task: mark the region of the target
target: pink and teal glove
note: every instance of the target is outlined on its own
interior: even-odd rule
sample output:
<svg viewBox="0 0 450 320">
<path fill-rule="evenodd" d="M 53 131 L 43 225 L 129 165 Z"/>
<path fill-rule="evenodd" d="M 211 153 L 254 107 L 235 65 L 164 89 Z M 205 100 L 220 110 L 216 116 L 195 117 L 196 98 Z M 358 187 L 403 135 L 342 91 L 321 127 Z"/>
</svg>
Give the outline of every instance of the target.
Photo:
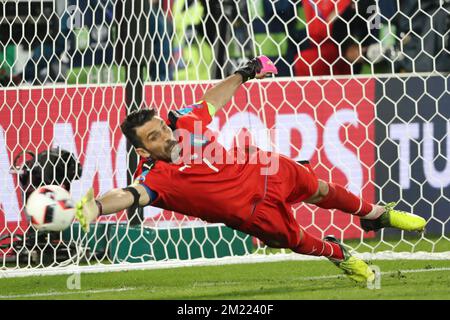
<svg viewBox="0 0 450 320">
<path fill-rule="evenodd" d="M 241 74 L 243 78 L 243 83 L 251 79 L 256 78 L 260 79 L 265 77 L 270 74 L 276 74 L 278 73 L 277 69 L 271 60 L 264 55 L 254 58 L 246 63 L 243 67 L 239 68 L 235 73 Z"/>
</svg>

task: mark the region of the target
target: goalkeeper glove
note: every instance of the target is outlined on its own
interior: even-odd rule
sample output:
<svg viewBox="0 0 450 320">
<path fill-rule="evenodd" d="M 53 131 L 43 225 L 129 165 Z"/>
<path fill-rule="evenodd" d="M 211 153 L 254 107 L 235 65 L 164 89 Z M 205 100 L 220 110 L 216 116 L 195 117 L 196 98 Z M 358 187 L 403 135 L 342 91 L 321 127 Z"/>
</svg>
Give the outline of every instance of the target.
<svg viewBox="0 0 450 320">
<path fill-rule="evenodd" d="M 95 201 L 93 188 L 90 188 L 88 191 L 76 205 L 76 219 L 78 219 L 81 227 L 86 233 L 89 232 L 90 223 L 96 220 L 99 214 L 99 209 Z"/>
<path fill-rule="evenodd" d="M 276 74 L 278 73 L 277 69 L 271 60 L 265 56 L 259 56 L 249 61 L 242 67 L 235 71 L 235 73 L 241 74 L 244 83 L 250 79 L 256 78 L 259 79 L 263 78 L 270 74 Z"/>
</svg>

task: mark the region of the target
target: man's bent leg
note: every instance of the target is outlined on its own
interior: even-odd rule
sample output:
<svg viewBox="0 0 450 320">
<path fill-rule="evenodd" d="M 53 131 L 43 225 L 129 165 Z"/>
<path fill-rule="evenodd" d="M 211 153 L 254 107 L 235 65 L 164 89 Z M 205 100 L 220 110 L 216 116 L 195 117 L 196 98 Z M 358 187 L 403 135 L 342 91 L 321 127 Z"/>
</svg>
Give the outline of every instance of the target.
<svg viewBox="0 0 450 320">
<path fill-rule="evenodd" d="M 417 215 L 394 209 L 395 203 L 391 203 L 384 206 L 372 205 L 353 194 L 340 185 L 329 183 L 319 180 L 319 186 L 317 192 L 312 196 L 304 201 L 314 204 L 322 208 L 329 209 L 338 209 L 344 212 L 361 217 L 361 227 L 366 231 L 375 231 L 387 227 L 391 227 L 407 231 L 415 231 L 422 232 L 425 228 L 426 224 L 426 220 Z"/>
<path fill-rule="evenodd" d="M 300 228 L 300 240 L 298 245 L 292 249 L 294 252 L 308 255 L 319 256 L 325 256 L 339 268 L 344 271 L 349 278 L 358 282 L 374 281 L 374 275 L 371 269 L 364 261 L 353 256 L 350 253 L 344 246 L 344 245 L 332 236 L 328 236 L 323 240 L 314 237 Z"/>
<path fill-rule="evenodd" d="M 307 255 L 320 256 L 324 256 L 331 259 L 340 260 L 344 259 L 344 256 L 340 246 L 338 244 L 320 239 L 313 236 L 302 229 L 300 229 L 300 240 L 298 245 L 292 249 L 294 252 Z"/>
<path fill-rule="evenodd" d="M 314 204 L 325 209 L 337 209 L 350 214 L 358 216 L 362 219 L 367 219 L 372 220 L 376 219 L 384 213 L 385 209 L 381 206 L 371 204 L 358 197 L 340 185 L 332 183 L 328 183 L 322 180 L 319 180 L 319 185 L 318 190 L 315 195 L 305 200 L 305 202 Z"/>
</svg>

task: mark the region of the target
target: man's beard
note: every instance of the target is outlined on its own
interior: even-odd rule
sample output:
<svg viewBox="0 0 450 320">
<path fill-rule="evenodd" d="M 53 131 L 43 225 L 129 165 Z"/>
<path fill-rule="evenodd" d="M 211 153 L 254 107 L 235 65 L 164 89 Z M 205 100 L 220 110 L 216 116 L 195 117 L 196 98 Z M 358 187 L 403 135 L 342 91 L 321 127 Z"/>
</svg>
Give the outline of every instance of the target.
<svg viewBox="0 0 450 320">
<path fill-rule="evenodd" d="M 174 140 L 170 140 L 167 145 L 166 150 L 166 154 L 170 155 L 169 156 L 168 161 L 174 163 L 178 161 L 181 155 L 181 147 L 178 142 L 179 141 Z"/>
</svg>

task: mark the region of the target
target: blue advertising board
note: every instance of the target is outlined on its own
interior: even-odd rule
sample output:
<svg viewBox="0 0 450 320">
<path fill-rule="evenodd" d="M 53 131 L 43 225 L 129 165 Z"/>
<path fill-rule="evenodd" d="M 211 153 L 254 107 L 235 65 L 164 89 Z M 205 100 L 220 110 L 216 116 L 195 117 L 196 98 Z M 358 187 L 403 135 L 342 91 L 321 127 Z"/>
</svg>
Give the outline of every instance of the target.
<svg viewBox="0 0 450 320">
<path fill-rule="evenodd" d="M 450 232 L 450 139 L 450 94 L 449 89 L 450 79 L 438 76 L 422 78 L 422 77 L 378 79 L 376 87 L 376 139 L 375 144 L 378 149 L 375 166 L 376 174 L 377 200 L 384 203 L 401 200 L 398 204 L 398 208 L 418 214 L 426 218 L 434 217 L 429 222 L 427 228 L 427 234 L 440 234 Z"/>
</svg>

